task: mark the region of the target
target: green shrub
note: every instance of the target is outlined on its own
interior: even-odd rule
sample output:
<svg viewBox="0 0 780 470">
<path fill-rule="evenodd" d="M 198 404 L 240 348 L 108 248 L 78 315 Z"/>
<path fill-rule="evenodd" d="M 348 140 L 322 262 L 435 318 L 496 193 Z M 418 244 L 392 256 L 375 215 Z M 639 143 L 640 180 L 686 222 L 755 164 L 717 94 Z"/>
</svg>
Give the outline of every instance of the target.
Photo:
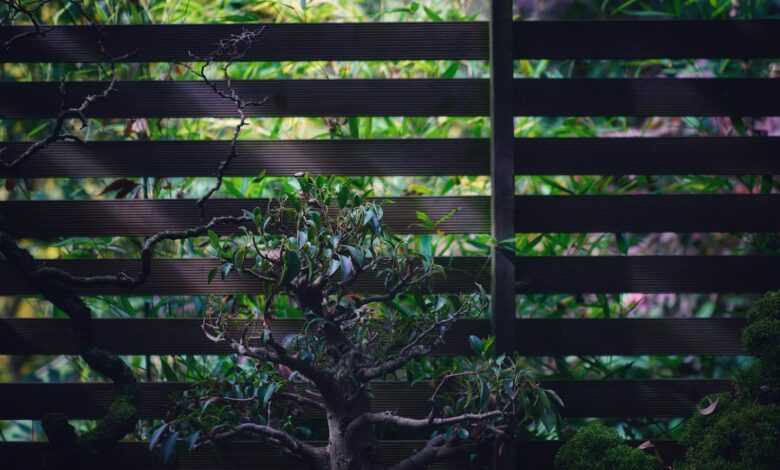
<svg viewBox="0 0 780 470">
<path fill-rule="evenodd" d="M 702 405 L 708 405 L 718 400 L 713 412 L 704 414 L 699 412 L 686 422 L 681 441 L 688 449 L 686 459 L 679 468 L 683 470 L 775 470 L 780 468 L 780 397 L 778 393 L 780 382 L 780 291 L 766 295 L 753 306 L 747 315 L 749 323 L 743 332 L 743 342 L 748 352 L 760 360 L 751 367 L 738 374 L 736 391 L 708 397 Z"/>
<path fill-rule="evenodd" d="M 685 461 L 679 470 L 776 470 L 780 467 L 780 408 L 776 405 L 761 405 L 747 397 L 738 398 L 727 394 L 720 394 L 710 398 L 719 400 L 714 412 L 706 416 L 698 413 L 686 423 L 681 442 L 689 448 Z"/>
<path fill-rule="evenodd" d="M 615 431 L 599 423 L 592 423 L 583 428 L 558 451 L 555 460 L 555 465 L 558 470 L 657 470 L 657 462 L 655 458 L 639 449 L 632 448 L 625 444 Z"/>
</svg>

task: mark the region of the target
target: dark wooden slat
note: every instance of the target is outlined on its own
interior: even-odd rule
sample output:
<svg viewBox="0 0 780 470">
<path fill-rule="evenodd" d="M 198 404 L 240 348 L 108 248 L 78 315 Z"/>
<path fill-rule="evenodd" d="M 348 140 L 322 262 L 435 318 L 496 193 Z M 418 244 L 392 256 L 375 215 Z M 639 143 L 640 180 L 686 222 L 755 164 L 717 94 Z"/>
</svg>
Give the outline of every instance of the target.
<svg viewBox="0 0 780 470">
<path fill-rule="evenodd" d="M 514 198 L 516 223 L 502 239 L 509 238 L 515 232 L 565 232 L 569 233 L 608 232 L 780 232 L 780 218 L 765 215 L 780 212 L 780 195 L 631 195 L 625 196 L 522 196 Z M 0 213 L 9 223 L 9 230 L 20 235 L 41 238 L 76 236 L 149 236 L 164 230 L 181 230 L 203 224 L 200 212 L 192 200 L 111 200 L 103 201 L 0 201 Z M 436 227 L 447 233 L 487 233 L 490 229 L 488 202 L 486 197 L 447 197 L 391 198 L 381 199 L 385 208 L 385 222 L 392 231 L 398 233 L 431 233 L 415 218 L 418 211 L 425 212 L 435 221 L 454 210 L 454 215 Z M 225 215 L 240 215 L 243 210 L 267 207 L 267 200 L 231 199 L 214 199 L 207 205 L 206 218 Z M 229 233 L 232 229 L 226 226 L 220 233 Z"/>
<path fill-rule="evenodd" d="M 515 321 L 516 339 L 515 351 L 528 356 L 565 355 L 664 355 L 683 354 L 731 356 L 745 354 L 740 335 L 745 323 L 744 319 L 709 318 L 705 319 L 524 319 Z M 92 321 L 98 346 L 118 354 L 132 355 L 145 354 L 159 355 L 180 354 L 228 354 L 232 352 L 226 344 L 209 341 L 202 332 L 200 319 L 107 319 Z M 78 354 L 69 320 L 37 319 L 0 319 L 0 354 L 24 355 L 37 354 Z M 472 355 L 467 336 L 486 337 L 492 333 L 487 320 L 461 320 L 449 331 L 444 343 L 436 352 L 442 355 Z M 278 319 L 273 322 L 274 337 L 280 338 L 300 332 L 304 321 Z M 239 335 L 243 329 L 243 324 L 237 324 L 231 333 Z"/>
<path fill-rule="evenodd" d="M 514 58 L 534 59 L 707 58 L 780 58 L 780 34 L 775 20 L 729 21 L 601 21 L 530 21 L 514 23 Z M 262 39 L 241 60 L 390 60 L 413 59 L 487 59 L 488 29 L 485 22 L 444 23 L 269 24 Z M 188 50 L 201 55 L 208 53 L 219 40 L 248 28 L 257 28 L 258 24 L 209 25 L 109 25 L 104 27 L 105 42 L 111 52 L 138 51 L 127 60 L 136 62 L 189 61 Z M 44 37 L 32 38 L 16 43 L 6 56 L 8 62 L 90 62 L 104 60 L 96 47 L 93 28 L 78 26 L 56 26 Z M 22 26 L 0 28 L 0 42 L 31 28 Z M 567 41 L 566 37 L 577 37 L 577 41 Z"/>
<path fill-rule="evenodd" d="M 514 140 L 515 173 L 527 175 L 628 174 L 706 174 L 711 175 L 780 174 L 780 137 L 708 137 L 704 138 L 526 138 Z M 227 176 L 254 176 L 264 171 L 271 176 L 290 176 L 300 171 L 351 176 L 489 175 L 489 143 L 487 139 L 389 139 L 385 140 L 332 140 L 238 141 L 238 157 L 226 170 Z M 0 166 L 0 176 L 12 176 L 28 178 L 47 177 L 213 176 L 216 167 L 229 151 L 229 141 L 96 141 L 84 146 L 76 143 L 60 142 L 52 144 L 11 171 Z M 0 158 L 11 160 L 31 144 L 1 142 L 0 148 L 8 148 Z"/>
<path fill-rule="evenodd" d="M 697 174 L 716 175 L 771 174 L 780 172 L 780 138 L 764 137 L 742 137 L 730 138 L 707 137 L 679 138 L 525 138 L 515 140 L 516 174 L 556 174 L 565 175 L 588 174 L 640 174 L 644 175 Z"/>
<path fill-rule="evenodd" d="M 317 174 L 332 174 L 350 176 L 391 176 L 476 175 L 488 173 L 488 141 L 483 139 L 390 139 L 386 140 L 302 140 L 280 141 L 239 141 L 237 147 L 238 157 L 227 167 L 225 174 L 229 176 L 255 176 L 264 171 L 270 176 L 290 176 L 301 171 Z M 156 177 L 185 176 L 213 176 L 218 165 L 230 152 L 230 141 L 125 141 L 103 142 L 97 141 L 84 146 L 76 143 L 60 142 L 52 144 L 10 172 L 0 165 L 0 176 L 35 177 L 65 176 L 70 177 L 150 176 Z M 0 148 L 7 147 L 6 153 L 0 156 L 9 161 L 28 147 L 30 143 L 0 143 Z"/>
<path fill-rule="evenodd" d="M 486 58 L 487 29 L 484 23 L 468 22 L 444 22 L 438 23 L 409 22 L 401 23 L 248 24 L 152 25 L 112 25 L 103 27 L 104 42 L 108 50 L 116 54 L 136 51 L 126 62 L 153 62 L 192 61 L 189 51 L 198 56 L 207 56 L 220 40 L 246 30 L 255 30 L 265 26 L 261 39 L 251 46 L 240 60 L 245 61 L 364 60 L 481 59 Z M 55 26 L 43 37 L 30 38 L 14 44 L 3 59 L 9 62 L 99 62 L 105 60 L 98 48 L 94 29 L 87 26 Z M 0 28 L 0 42 L 32 28 L 18 26 Z"/>
<path fill-rule="evenodd" d="M 567 257 L 526 257 L 517 259 L 517 291 L 525 293 L 563 293 L 568 292 L 599 293 L 637 292 L 650 293 L 722 292 L 727 293 L 758 293 L 780 288 L 780 264 L 774 256 L 571 256 Z"/>
<path fill-rule="evenodd" d="M 608 293 L 612 292 L 675 293 L 699 292 L 758 293 L 780 288 L 780 265 L 773 256 L 614 256 L 537 257 L 517 257 L 517 293 Z M 154 261 L 151 275 L 146 284 L 131 291 L 110 287 L 75 287 L 75 291 L 82 295 L 147 295 L 225 294 L 260 291 L 261 287 L 255 280 L 230 276 L 225 282 L 217 280 L 207 284 L 207 273 L 216 264 L 213 259 L 159 259 Z M 438 260 L 447 267 L 447 277 L 434 282 L 434 290 L 441 292 L 454 292 L 474 289 L 474 278 L 484 286 L 489 286 L 489 264 L 485 258 L 466 257 Z M 102 274 L 113 274 L 123 271 L 133 274 L 140 264 L 134 260 L 57 260 L 48 263 L 79 275 Z M 0 263 L 0 295 L 30 295 L 36 292 L 8 266 Z M 356 291 L 377 291 L 381 289 L 379 282 L 365 280 L 356 285 Z"/>
<path fill-rule="evenodd" d="M 725 21 L 683 21 L 671 20 L 610 21 L 598 20 L 594 21 L 527 21 L 514 23 L 514 41 L 515 57 L 531 59 L 589 59 L 662 58 L 780 58 L 780 28 L 777 20 Z"/>
<path fill-rule="evenodd" d="M 515 83 L 514 109 L 516 115 L 539 116 L 712 116 L 718 115 L 739 116 L 757 116 L 774 115 L 780 113 L 780 81 L 768 79 L 517 79 Z"/>
<path fill-rule="evenodd" d="M 516 79 L 514 83 L 513 114 L 532 116 L 587 116 L 591 115 L 654 116 L 715 116 L 762 116 L 780 113 L 780 80 L 763 79 Z M 484 79 L 431 80 L 427 79 L 377 80 L 343 80 L 235 81 L 234 88 L 244 97 L 273 96 L 265 105 L 247 110 L 249 116 L 471 116 L 488 114 L 489 85 Z M 227 100 L 222 99 L 203 83 L 184 81 L 147 81 L 143 82 L 120 82 L 111 97 L 89 108 L 87 115 L 98 118 L 161 117 L 235 117 L 235 111 Z M 55 116 L 59 109 L 59 84 L 54 82 L 0 82 L 0 118 L 43 118 Z M 68 104 L 78 103 L 87 93 L 101 91 L 101 84 L 94 82 L 68 82 Z"/>
<path fill-rule="evenodd" d="M 243 210 L 252 211 L 255 207 L 268 208 L 268 199 L 213 199 L 206 203 L 204 220 L 194 200 L 173 200 L 55 201 L 12 201 L 0 202 L 0 213 L 8 223 L 8 229 L 18 234 L 43 238 L 62 236 L 102 236 L 106 235 L 149 236 L 164 230 L 182 230 L 201 225 L 212 217 L 227 215 L 241 215 Z M 488 202 L 487 197 L 403 197 L 375 199 L 384 206 L 384 220 L 390 230 L 396 233 L 430 233 L 432 229 L 425 229 L 415 215 L 418 211 L 426 213 L 435 221 L 453 211 L 454 215 L 436 227 L 448 233 L 487 233 L 490 229 Z M 230 227 L 222 227 L 221 234 L 235 230 Z"/>
<path fill-rule="evenodd" d="M 181 448 L 175 465 L 165 466 L 148 451 L 148 444 L 144 442 L 133 442 L 121 443 L 97 462 L 81 468 L 85 470 L 104 470 L 108 468 L 119 470 L 147 469 L 152 470 L 204 470 L 257 470 L 259 461 L 263 463 L 263 470 L 307 470 L 307 467 L 282 454 L 268 445 L 256 442 L 230 442 L 218 455 L 205 447 L 190 453 Z M 0 447 L 0 459 L 12 469 L 23 468 L 27 470 L 44 470 L 49 444 L 37 442 L 1 442 Z M 518 468 L 538 470 L 554 470 L 554 455 L 563 443 L 559 441 L 524 441 L 515 444 L 518 457 Z M 381 441 L 378 446 L 378 460 L 387 463 L 397 462 L 424 446 L 423 441 Z M 672 441 L 652 441 L 667 463 L 683 456 L 686 449 Z M 464 458 L 437 464 L 431 468 L 438 470 L 467 470 L 474 467 Z M 640 442 L 628 442 L 636 447 Z"/>
<path fill-rule="evenodd" d="M 780 232 L 780 217 L 770 217 L 766 215 L 780 213 L 780 195 L 722 195 L 684 194 L 680 195 L 572 196 L 522 196 L 515 199 L 515 227 L 517 232 L 681 232 Z"/>
<path fill-rule="evenodd" d="M 730 389 L 730 382 L 722 380 L 674 380 L 542 381 L 542 386 L 555 390 L 561 397 L 565 405 L 561 412 L 566 417 L 665 417 L 688 416 L 700 399 L 706 395 Z M 0 404 L 0 419 L 39 419 L 48 412 L 62 412 L 74 419 L 93 419 L 102 416 L 110 404 L 113 394 L 113 385 L 106 383 L 81 384 L 77 383 L 44 384 L 40 383 L 0 383 L 0 394 L 4 399 Z M 412 386 L 398 382 L 378 382 L 372 385 L 373 395 L 372 408 L 377 411 L 392 409 L 402 416 L 426 417 L 430 410 L 429 400 L 433 388 L 427 383 Z M 172 408 L 176 395 L 190 386 L 186 383 L 143 383 L 141 387 L 141 418 L 159 418 Z"/>
<path fill-rule="evenodd" d="M 151 274 L 146 283 L 132 290 L 112 286 L 106 287 L 75 287 L 74 291 L 82 295 L 145 295 L 149 294 L 166 295 L 253 293 L 262 292 L 262 284 L 254 278 L 231 275 L 224 282 L 216 278 L 210 285 L 207 279 L 208 271 L 219 264 L 215 260 L 203 258 L 196 259 L 157 259 L 152 262 Z M 439 263 L 445 266 L 446 276 L 433 281 L 433 290 L 440 292 L 458 292 L 475 290 L 475 282 L 480 282 L 484 285 L 488 285 L 487 278 L 489 263 L 485 258 L 475 257 L 437 259 Z M 78 275 L 115 274 L 119 272 L 125 272 L 131 275 L 139 270 L 140 262 L 136 260 L 62 260 L 47 262 L 49 266 L 61 268 Z M 0 263 L 0 295 L 30 295 L 36 291 L 8 265 Z M 381 280 L 365 278 L 355 283 L 355 292 L 374 292 L 385 291 Z"/>
<path fill-rule="evenodd" d="M 281 452 L 277 448 L 263 442 L 240 441 L 221 444 L 218 452 L 207 446 L 190 452 L 182 445 L 177 451 L 177 458 L 175 464 L 163 465 L 159 455 L 151 454 L 146 442 L 123 442 L 104 455 L 88 462 L 79 462 L 79 470 L 104 470 L 108 468 L 118 470 L 258 470 L 309 470 L 310 467 Z M 46 461 L 48 454 L 48 445 L 44 443 L 20 442 L 1 442 L 0 447 L 0 460 L 11 469 L 47 470 Z M 376 461 L 387 465 L 398 462 L 425 446 L 423 441 L 383 441 L 378 443 Z M 462 459 L 436 464 L 430 468 L 438 470 L 469 470 L 468 460 Z M 539 453 L 539 458 L 546 459 L 549 454 L 549 446 L 543 446 Z M 317 446 L 324 446 L 325 442 L 311 442 Z"/>
<path fill-rule="evenodd" d="M 398 80 L 344 80 L 290 80 L 234 81 L 232 86 L 245 100 L 271 96 L 266 104 L 244 110 L 248 116 L 442 116 L 448 115 L 469 116 L 488 114 L 488 81 L 463 79 L 439 80 L 420 79 Z M 90 106 L 86 114 L 91 117 L 236 117 L 235 108 L 231 102 L 218 96 L 204 82 L 190 81 L 131 81 L 118 83 L 115 91 L 108 99 Z M 56 116 L 60 101 L 57 82 L 0 82 L 0 118 L 40 118 Z M 67 82 L 68 104 L 80 103 L 86 94 L 100 92 L 105 85 L 98 82 Z"/>
</svg>

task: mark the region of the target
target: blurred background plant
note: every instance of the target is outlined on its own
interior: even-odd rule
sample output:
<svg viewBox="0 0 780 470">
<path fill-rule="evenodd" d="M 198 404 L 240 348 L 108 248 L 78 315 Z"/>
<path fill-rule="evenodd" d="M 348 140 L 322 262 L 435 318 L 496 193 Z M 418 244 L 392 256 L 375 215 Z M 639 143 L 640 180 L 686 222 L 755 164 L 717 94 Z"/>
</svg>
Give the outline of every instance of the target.
<svg viewBox="0 0 780 470">
<path fill-rule="evenodd" d="M 302 0 L 298 1 L 88 0 L 81 2 L 101 24 L 295 22 L 437 21 L 484 21 L 490 4 L 484 0 Z M 778 234 L 701 233 L 541 234 L 517 234 L 514 245 L 519 255 L 777 254 L 780 250 Z M 251 118 L 241 134 L 241 139 L 328 139 L 488 137 L 490 121 L 484 117 L 333 117 L 319 118 Z M 648 295 L 627 293 L 618 295 L 528 295 L 519 297 L 517 314 L 522 317 L 547 318 L 688 317 L 741 316 L 754 297 L 742 295 Z M 682 116 L 673 118 L 567 117 L 517 117 L 515 131 L 517 137 L 624 137 L 780 135 L 780 117 L 741 119 Z M 516 16 L 523 20 L 574 18 L 591 19 L 638 17 L 724 20 L 777 17 L 780 13 L 780 0 L 516 0 Z M 574 176 L 516 176 L 516 193 L 524 195 L 718 193 L 777 193 L 780 184 L 774 176 L 707 176 L 578 175 Z M 768 60 L 678 60 L 660 59 L 625 61 L 573 60 L 521 60 L 514 63 L 517 78 L 627 77 L 780 77 L 780 62 Z M 488 78 L 488 64 L 483 61 L 401 61 L 359 62 L 247 62 L 234 64 L 230 70 L 234 79 L 353 78 Z M 139 178 L 105 179 L 77 179 L 0 180 L 0 199 L 154 199 L 202 197 L 215 182 L 209 178 Z M 526 358 L 527 365 L 546 375 L 559 378 L 727 377 L 750 359 L 715 357 L 556 357 Z M 92 119 L 81 137 L 87 140 L 195 140 L 228 139 L 237 119 Z M 351 190 L 366 196 L 489 195 L 488 177 L 454 175 L 446 177 L 363 177 L 347 179 Z M 102 317 L 201 317 L 206 299 L 198 297 L 100 297 L 89 297 L 88 302 Z M 37 357 L 0 357 L 0 381 L 94 381 L 79 358 Z M 46 258 L 137 257 L 143 240 L 117 236 L 113 238 L 72 238 L 26 243 L 36 256 Z M 126 358 L 139 375 L 155 381 L 195 380 L 199 370 L 212 370 L 225 359 L 172 356 L 136 357 Z M 0 79 L 10 81 L 88 80 L 99 77 L 99 67 L 89 64 L 31 64 L 1 63 Z M 490 247 L 490 236 L 437 234 L 408 237 L 417 250 L 432 255 L 487 255 Z M 289 192 L 293 179 L 281 177 L 248 178 L 228 177 L 215 197 L 274 197 Z M 183 63 L 118 64 L 120 80 L 198 80 Z M 678 436 L 680 420 L 608 420 L 623 436 L 638 439 Z M 7 317 L 62 317 L 62 313 L 33 298 L 0 298 L 0 315 Z M 50 121 L 1 119 L 0 141 L 34 140 L 46 134 Z M 82 22 L 70 1 L 42 2 L 38 14 L 46 24 L 69 24 Z M 165 243 L 158 248 L 159 257 L 193 257 L 214 255 L 204 240 Z M 421 380 L 450 369 L 455 358 L 418 361 L 407 368 L 408 380 Z M 41 436 L 39 422 L 0 422 L 4 439 L 35 439 Z M 277 316 L 296 316 L 296 311 L 279 298 Z M 145 438 L 156 423 L 145 423 L 136 437 Z M 560 430 L 537 429 L 537 434 L 557 438 Z"/>
</svg>

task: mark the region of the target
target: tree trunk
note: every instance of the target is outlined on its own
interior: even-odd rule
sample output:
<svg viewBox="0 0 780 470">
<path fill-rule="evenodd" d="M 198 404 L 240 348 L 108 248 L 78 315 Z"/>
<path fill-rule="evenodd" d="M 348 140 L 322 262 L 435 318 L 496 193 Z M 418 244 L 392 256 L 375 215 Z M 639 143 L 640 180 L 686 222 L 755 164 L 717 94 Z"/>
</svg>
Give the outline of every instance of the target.
<svg viewBox="0 0 780 470">
<path fill-rule="evenodd" d="M 329 458 L 329 470 L 376 470 L 377 466 L 373 463 L 374 445 L 374 437 L 370 424 L 355 430 L 348 435 L 346 431 L 348 425 L 353 419 L 370 410 L 370 400 L 366 392 L 360 392 L 356 399 L 347 407 L 327 411 L 327 416 L 329 435 L 329 444 L 328 448 Z"/>
</svg>

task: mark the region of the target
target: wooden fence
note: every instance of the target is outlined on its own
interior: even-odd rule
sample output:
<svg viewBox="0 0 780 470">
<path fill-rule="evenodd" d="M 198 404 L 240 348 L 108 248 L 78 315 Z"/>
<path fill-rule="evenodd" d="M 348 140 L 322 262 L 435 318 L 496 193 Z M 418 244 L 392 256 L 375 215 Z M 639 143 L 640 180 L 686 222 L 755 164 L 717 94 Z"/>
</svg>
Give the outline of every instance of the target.
<svg viewBox="0 0 780 470">
<path fill-rule="evenodd" d="M 492 175 L 492 197 L 397 197 L 387 208 L 387 220 L 395 232 L 419 233 L 414 213 L 421 209 L 435 218 L 457 207 L 460 211 L 440 228 L 450 233 L 492 233 L 500 238 L 519 232 L 780 232 L 780 195 L 514 196 L 514 175 L 629 174 L 772 174 L 780 172 L 780 138 L 747 138 L 581 139 L 514 139 L 514 116 L 760 116 L 780 114 L 780 79 L 513 79 L 513 59 L 780 58 L 780 23 L 771 21 L 653 21 L 511 22 L 511 1 L 495 1 L 491 23 L 269 24 L 261 43 L 248 51 L 243 60 L 292 60 L 491 59 L 492 79 L 390 80 L 272 80 L 235 82 L 239 92 L 274 96 L 266 105 L 246 110 L 253 116 L 492 116 L 492 139 L 317 141 L 240 141 L 238 158 L 227 170 L 228 176 L 291 175 L 299 171 L 346 175 Z M 470 289 L 475 278 L 493 286 L 498 348 L 528 355 L 740 355 L 740 319 L 573 320 L 514 319 L 515 293 L 696 292 L 748 293 L 780 288 L 780 263 L 763 256 L 517 257 L 499 251 L 491 258 L 441 259 L 451 274 L 434 286 L 443 293 Z M 228 147 L 229 142 L 138 142 L 55 143 L 13 170 L 0 170 L 0 177 L 52 177 L 211 176 Z M 202 220 L 193 200 L 120 201 L 0 201 L 0 213 L 20 235 L 47 238 L 62 236 L 146 236 L 163 229 L 178 229 L 198 224 Z M 726 382 L 714 380 L 551 381 L 565 402 L 568 417 L 685 417 L 701 396 L 729 387 Z M 198 81 L 119 82 L 115 95 L 89 109 L 90 117 L 233 117 L 236 110 Z M 229 351 L 204 339 L 197 319 L 145 320 L 95 320 L 98 345 L 121 354 L 225 354 Z M 139 50 L 130 60 L 140 62 L 188 60 L 186 51 L 205 52 L 219 39 L 242 30 L 243 25 L 142 25 L 105 27 L 106 45 L 110 50 Z M 46 411 L 64 411 L 73 419 L 99 417 L 110 401 L 111 387 L 104 384 L 0 384 L 0 419 L 38 419 Z M 131 293 L 164 295 L 257 292 L 257 282 L 233 277 L 208 284 L 205 274 L 215 261 L 206 259 L 156 260 L 149 281 Z M 89 27 L 63 26 L 13 45 L 8 62 L 89 62 L 102 60 Z M 73 354 L 76 350 L 68 320 L 4 319 L 0 323 L 0 354 Z M 50 118 L 58 114 L 58 83 L 1 82 L 0 116 L 4 118 Z M 266 461 L 268 469 L 295 467 L 267 448 L 238 443 L 219 462 L 202 451 L 182 456 L 178 468 L 242 468 Z M 376 403 L 419 416 L 429 389 L 393 383 L 378 384 Z M 557 442 L 519 442 L 516 468 L 550 469 Z M 0 459 L 15 468 L 40 469 L 42 443 L 2 443 Z M 151 383 L 143 385 L 143 418 L 160 418 L 180 383 Z M 438 354 L 469 354 L 466 336 L 491 334 L 490 321 L 459 322 Z M 137 269 L 137 261 L 83 259 L 52 262 L 75 273 L 112 273 Z M 143 444 L 120 444 L 112 464 L 122 468 L 156 468 Z M 0 295 L 31 295 L 36 291 L 0 263 Z M 257 200 L 211 200 L 207 215 L 234 214 L 257 204 Z M 420 442 L 388 441 L 381 444 L 383 459 L 409 454 Z M 69 98 L 77 102 L 101 83 L 68 82 Z M 110 288 L 78 288 L 81 294 L 127 295 L 131 292 Z M 0 41 L 26 30 L 23 26 L 0 28 Z M 296 331 L 300 322 L 274 322 L 280 330 Z M 657 444 L 669 456 L 682 451 L 673 443 Z M 369 280 L 359 287 L 366 291 L 377 287 Z M 452 463 L 441 468 L 465 468 L 465 463 Z M 9 154 L 25 144 L 9 144 Z"/>
</svg>

